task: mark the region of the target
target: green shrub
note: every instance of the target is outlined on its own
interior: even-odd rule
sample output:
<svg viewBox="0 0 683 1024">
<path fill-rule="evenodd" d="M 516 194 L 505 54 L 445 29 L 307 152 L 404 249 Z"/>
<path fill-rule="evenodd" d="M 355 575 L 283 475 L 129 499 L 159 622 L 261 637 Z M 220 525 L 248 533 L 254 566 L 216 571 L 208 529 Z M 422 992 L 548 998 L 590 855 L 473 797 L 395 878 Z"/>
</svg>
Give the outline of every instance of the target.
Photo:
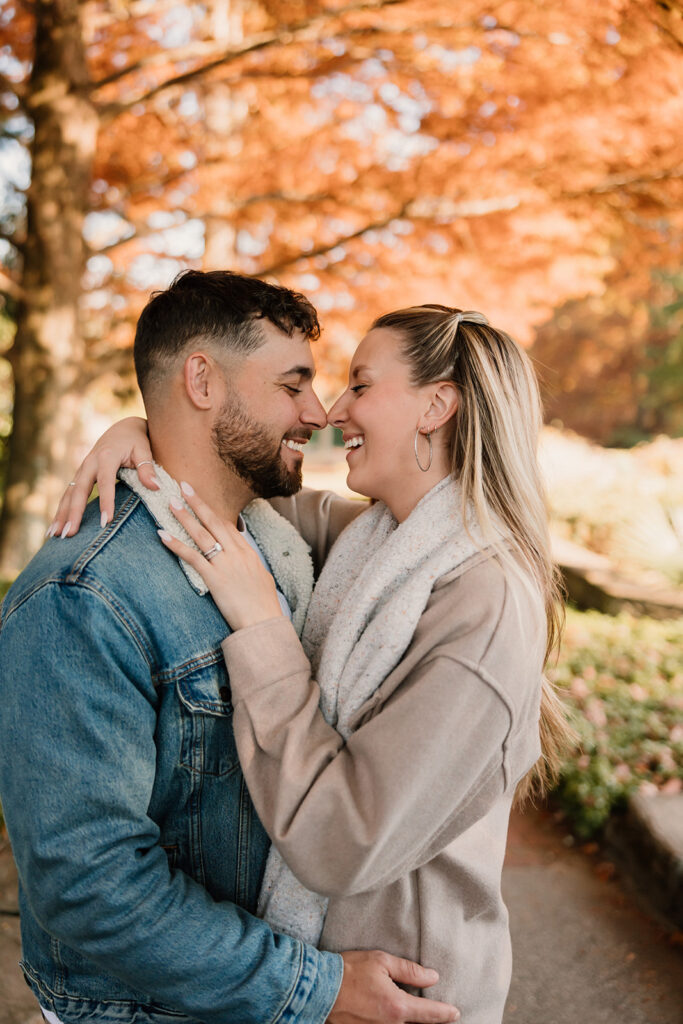
<svg viewBox="0 0 683 1024">
<path fill-rule="evenodd" d="M 613 617 L 594 612 L 581 613 L 569 608 L 559 663 L 548 673 L 565 690 L 583 749 L 566 762 L 556 796 L 579 836 L 586 839 L 600 831 L 611 813 L 623 807 L 629 795 L 638 789 L 678 792 L 683 786 L 683 619 L 665 622 L 623 614 Z"/>
</svg>

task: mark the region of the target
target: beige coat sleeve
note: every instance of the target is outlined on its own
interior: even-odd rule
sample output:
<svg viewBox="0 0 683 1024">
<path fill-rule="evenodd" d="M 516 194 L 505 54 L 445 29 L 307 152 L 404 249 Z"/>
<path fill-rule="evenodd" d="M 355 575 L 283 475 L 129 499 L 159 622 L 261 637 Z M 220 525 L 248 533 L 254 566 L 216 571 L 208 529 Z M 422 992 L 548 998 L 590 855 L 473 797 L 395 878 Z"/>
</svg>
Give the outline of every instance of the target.
<svg viewBox="0 0 683 1024">
<path fill-rule="evenodd" d="M 277 511 L 291 522 L 311 548 L 313 557 L 316 577 L 319 575 L 330 548 L 344 528 L 359 514 L 369 506 L 366 500 L 352 500 L 343 498 L 332 492 L 305 488 L 292 497 L 270 499 L 270 503 Z"/>
<path fill-rule="evenodd" d="M 431 653 L 414 667 L 378 712 L 353 733 L 347 744 L 325 721 L 318 707 L 319 689 L 310 672 L 310 666 L 291 624 L 281 617 L 235 632 L 225 641 L 224 650 L 233 692 L 235 734 L 243 772 L 260 818 L 291 870 L 309 889 L 328 895 L 349 895 L 385 885 L 428 860 L 486 812 L 505 790 L 504 745 L 512 723 L 504 699 L 471 667 L 456 660 L 448 645 Z"/>
</svg>

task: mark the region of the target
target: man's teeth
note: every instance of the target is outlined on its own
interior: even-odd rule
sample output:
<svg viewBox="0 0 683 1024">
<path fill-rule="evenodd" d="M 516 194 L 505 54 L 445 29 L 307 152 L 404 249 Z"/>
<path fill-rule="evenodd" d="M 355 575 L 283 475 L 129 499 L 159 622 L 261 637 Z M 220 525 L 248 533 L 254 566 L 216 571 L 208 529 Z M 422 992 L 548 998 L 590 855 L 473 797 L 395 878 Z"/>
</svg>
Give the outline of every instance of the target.
<svg viewBox="0 0 683 1024">
<path fill-rule="evenodd" d="M 364 437 L 360 436 L 356 436 L 348 439 L 345 443 L 345 449 L 348 450 L 352 448 L 358 447 L 364 445 Z"/>
<path fill-rule="evenodd" d="M 305 442 L 296 442 L 290 439 L 286 439 L 281 443 L 285 446 L 295 451 L 303 452 Z"/>
</svg>

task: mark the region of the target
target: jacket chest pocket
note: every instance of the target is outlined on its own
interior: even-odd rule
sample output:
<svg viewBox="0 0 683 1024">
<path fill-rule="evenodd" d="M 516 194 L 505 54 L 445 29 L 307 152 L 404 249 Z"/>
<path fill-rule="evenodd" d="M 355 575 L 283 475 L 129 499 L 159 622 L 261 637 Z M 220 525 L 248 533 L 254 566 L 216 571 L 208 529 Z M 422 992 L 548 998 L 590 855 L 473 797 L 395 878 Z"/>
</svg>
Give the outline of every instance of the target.
<svg viewBox="0 0 683 1024">
<path fill-rule="evenodd" d="M 222 661 L 198 668 L 182 677 L 176 684 L 181 710 L 181 737 L 180 766 L 194 773 L 216 776 L 226 775 L 235 770 L 239 765 L 233 730 L 233 712 L 228 674 Z"/>
</svg>

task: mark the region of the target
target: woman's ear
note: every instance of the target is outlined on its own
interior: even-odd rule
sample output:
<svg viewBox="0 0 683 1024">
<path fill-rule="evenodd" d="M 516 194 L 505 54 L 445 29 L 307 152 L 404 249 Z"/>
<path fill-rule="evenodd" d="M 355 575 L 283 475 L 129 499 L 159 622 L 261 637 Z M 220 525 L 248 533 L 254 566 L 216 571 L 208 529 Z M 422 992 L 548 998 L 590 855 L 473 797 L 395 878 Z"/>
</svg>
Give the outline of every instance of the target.
<svg viewBox="0 0 683 1024">
<path fill-rule="evenodd" d="M 204 353 L 200 352 L 193 352 L 186 359 L 184 365 L 184 386 L 189 399 L 197 409 L 208 410 L 216 403 L 216 389 L 218 368 L 214 360 Z"/>
<path fill-rule="evenodd" d="M 429 408 L 422 420 L 422 430 L 432 432 L 441 427 L 453 417 L 459 405 L 459 393 L 456 385 L 448 381 L 442 381 L 432 386 Z"/>
</svg>

